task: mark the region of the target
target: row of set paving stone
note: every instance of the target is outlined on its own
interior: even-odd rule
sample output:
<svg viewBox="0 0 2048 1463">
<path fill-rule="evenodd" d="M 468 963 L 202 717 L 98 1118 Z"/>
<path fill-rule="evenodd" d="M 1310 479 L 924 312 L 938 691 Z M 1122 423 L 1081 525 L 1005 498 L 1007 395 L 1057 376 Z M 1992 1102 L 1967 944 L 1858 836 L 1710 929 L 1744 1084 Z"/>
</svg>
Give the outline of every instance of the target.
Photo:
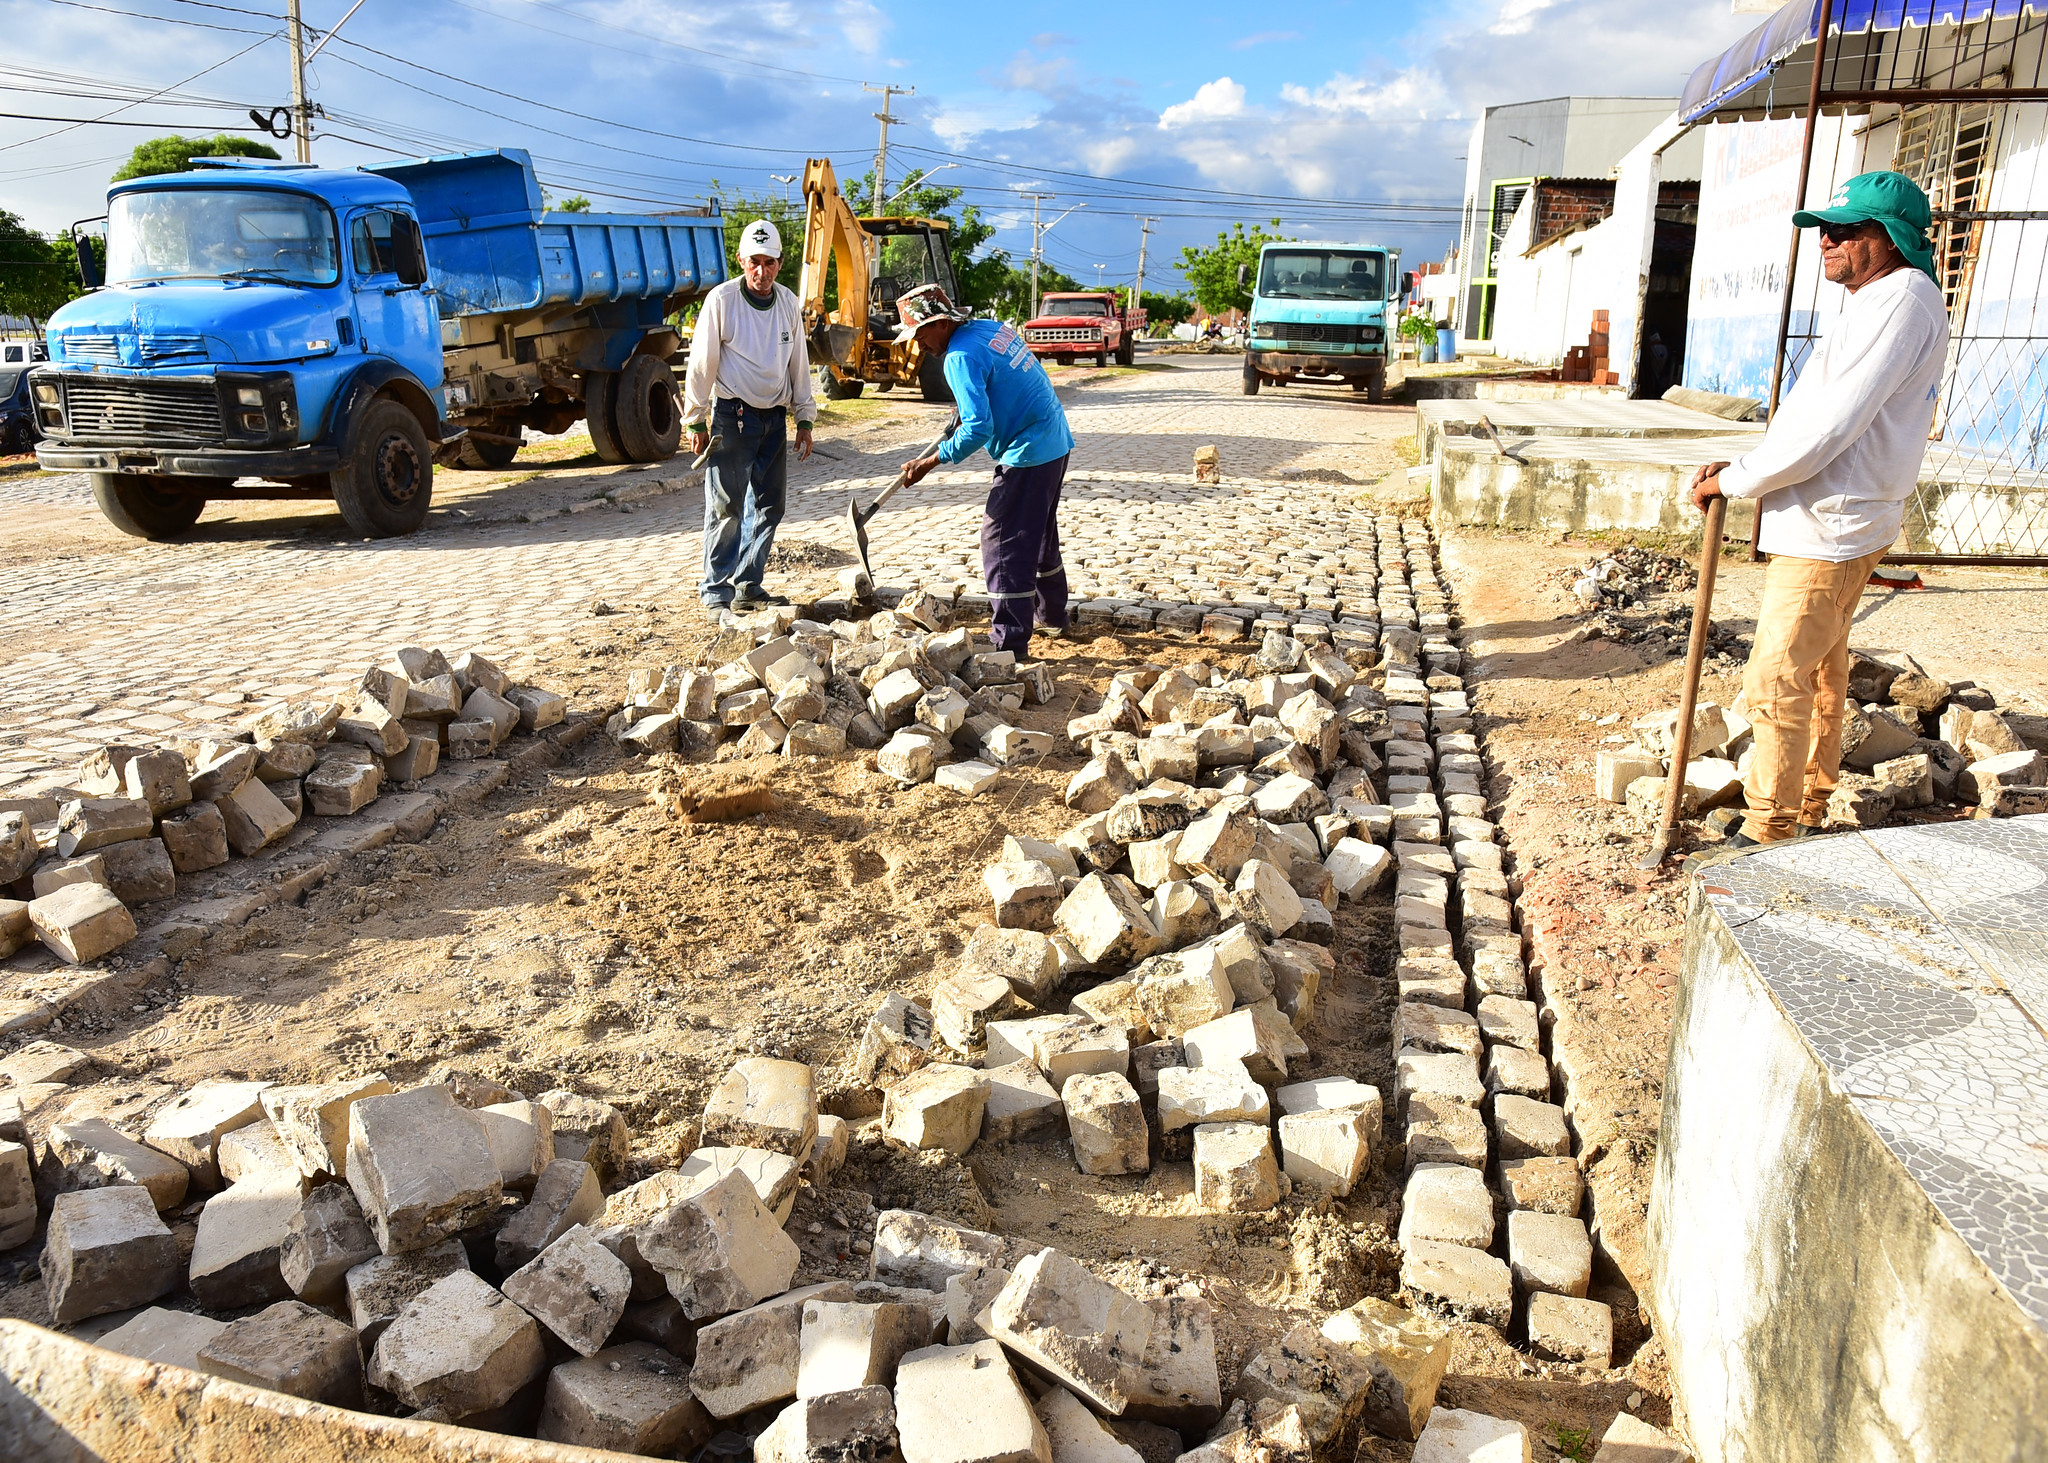
<svg viewBox="0 0 2048 1463">
<path fill-rule="evenodd" d="M 1395 842 L 1399 1002 L 1393 1025 L 1397 1117 L 1403 1133 L 1406 1174 L 1399 1231 L 1403 1286 L 1420 1305 L 1508 1330 L 1519 1306 L 1526 1340 L 1541 1358 L 1606 1368 L 1612 1357 L 1612 1316 L 1606 1304 L 1587 1298 L 1592 1266 L 1591 1238 L 1579 1214 L 1584 1190 L 1563 1109 L 1554 1102 L 1536 1003 L 1532 1002 L 1496 829 L 1488 816 L 1483 764 L 1460 652 L 1445 636 L 1422 641 L 1419 661 L 1397 674 L 1398 636 L 1389 641 L 1386 689 L 1393 734 L 1386 746 L 1389 800 L 1420 813 Z M 1423 623 L 1448 633 L 1452 607 L 1425 531 L 1411 527 L 1406 545 L 1415 580 L 1413 603 Z M 1500 1225 L 1490 1172 L 1506 1212 Z"/>
</svg>

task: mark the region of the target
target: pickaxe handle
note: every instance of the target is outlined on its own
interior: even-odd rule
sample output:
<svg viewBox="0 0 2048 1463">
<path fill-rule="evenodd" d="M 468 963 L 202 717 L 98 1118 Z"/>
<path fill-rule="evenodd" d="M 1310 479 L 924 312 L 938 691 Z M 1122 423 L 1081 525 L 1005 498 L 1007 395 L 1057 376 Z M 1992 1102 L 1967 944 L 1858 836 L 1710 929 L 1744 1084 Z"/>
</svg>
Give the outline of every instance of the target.
<svg viewBox="0 0 2048 1463">
<path fill-rule="evenodd" d="M 864 510 L 856 509 L 856 515 L 859 522 L 863 524 L 873 517 L 900 489 L 907 485 L 907 473 L 899 472 L 895 481 L 888 487 Z M 956 415 L 953 423 L 918 454 L 918 460 L 930 455 L 937 450 L 952 433 L 958 420 Z"/>
</svg>

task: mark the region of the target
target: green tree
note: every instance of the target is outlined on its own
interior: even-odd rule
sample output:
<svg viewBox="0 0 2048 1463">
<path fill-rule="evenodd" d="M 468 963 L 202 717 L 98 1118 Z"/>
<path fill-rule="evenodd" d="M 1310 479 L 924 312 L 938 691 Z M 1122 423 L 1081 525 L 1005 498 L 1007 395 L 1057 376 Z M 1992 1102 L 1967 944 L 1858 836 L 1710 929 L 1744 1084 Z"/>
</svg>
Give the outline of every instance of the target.
<svg viewBox="0 0 2048 1463">
<path fill-rule="evenodd" d="M 22 316 L 40 322 L 81 291 L 75 268 L 76 256 L 68 236 L 52 242 L 28 227 L 19 216 L 0 208 L 0 314 Z"/>
<path fill-rule="evenodd" d="M 764 218 L 775 226 L 783 241 L 784 275 L 779 282 L 797 291 L 804 232 L 804 211 L 801 203 L 793 203 L 778 193 L 755 193 L 725 185 L 715 178 L 710 183 L 710 195 L 718 204 L 723 215 L 727 268 L 732 268 L 737 257 L 741 233 L 749 222 Z"/>
<path fill-rule="evenodd" d="M 1147 317 L 1148 328 L 1163 325 L 1170 326 L 1192 318 L 1196 308 L 1194 299 L 1184 294 L 1167 294 L 1147 290 L 1141 297 Z M 1129 308 L 1129 286 L 1118 286 L 1114 291 L 1120 308 Z"/>
<path fill-rule="evenodd" d="M 209 138 L 174 135 L 145 140 L 134 148 L 128 161 L 112 176 L 115 181 L 186 171 L 195 157 L 230 156 L 279 160 L 280 154 L 268 145 L 246 137 L 223 134 Z"/>
<path fill-rule="evenodd" d="M 591 199 L 579 194 L 571 196 L 560 203 L 558 211 L 573 213 L 589 213 L 592 208 Z"/>
<path fill-rule="evenodd" d="M 1216 245 L 1205 249 L 1187 246 L 1182 249 L 1179 268 L 1200 306 L 1214 315 L 1229 309 L 1249 309 L 1261 247 L 1269 243 L 1290 242 L 1283 234 L 1267 232 L 1263 226 L 1254 225 L 1249 232 L 1241 222 L 1218 234 Z M 1247 268 L 1247 283 L 1240 288 L 1236 279 L 1240 265 Z M 1276 231 L 1282 222 L 1275 217 L 1270 223 Z"/>
</svg>

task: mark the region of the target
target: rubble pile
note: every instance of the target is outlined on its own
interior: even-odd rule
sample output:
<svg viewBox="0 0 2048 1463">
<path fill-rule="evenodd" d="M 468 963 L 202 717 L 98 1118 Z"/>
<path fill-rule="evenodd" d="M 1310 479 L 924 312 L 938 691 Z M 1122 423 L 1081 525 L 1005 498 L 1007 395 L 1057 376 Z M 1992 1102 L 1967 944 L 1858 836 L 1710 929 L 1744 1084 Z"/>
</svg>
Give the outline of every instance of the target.
<svg viewBox="0 0 2048 1463">
<path fill-rule="evenodd" d="M 1905 813 L 1964 807 L 1979 819 L 2048 812 L 2048 759 L 2025 742 L 1985 688 L 1966 683 L 1952 684 L 1929 674 L 1909 654 L 1852 652 L 1840 781 L 1829 801 L 1826 827 L 1833 829 L 1877 828 Z M 1744 701 L 1740 695 L 1729 709 L 1710 702 L 1696 705 L 1681 808 L 1685 814 L 1739 806 L 1754 746 Z M 1596 793 L 1605 801 L 1625 804 L 1638 819 L 1652 826 L 1662 815 L 1679 712 L 1671 708 L 1636 720 L 1628 737 L 1614 735 L 1596 757 Z"/>
<path fill-rule="evenodd" d="M 1010 716 L 1050 699 L 1055 687 L 1049 667 L 1019 661 L 967 628 L 949 628 L 957 612 L 958 585 L 906 592 L 894 607 L 860 617 L 848 601 L 829 602 L 815 610 L 830 620 L 803 618 L 794 606 L 732 617 L 695 667 L 669 666 L 631 672 L 627 702 L 606 729 L 628 751 L 689 761 L 718 756 L 837 756 L 851 749 L 873 751 L 878 769 L 906 784 L 934 781 L 970 796 L 987 788 L 1001 768 L 1051 751 L 1055 738 L 1011 724 Z M 674 803 L 684 795 L 657 779 L 656 799 Z"/>
<path fill-rule="evenodd" d="M 1635 545 L 1625 545 L 1610 555 L 1595 557 L 1584 568 L 1559 570 L 1557 578 L 1587 610 L 1638 606 L 1654 595 L 1675 593 L 1690 594 L 1698 585 L 1697 569 L 1687 560 Z"/>
<path fill-rule="evenodd" d="M 71 785 L 41 798 L 0 800 L 0 959 L 36 938 L 64 961 L 83 965 L 114 952 L 138 936 L 133 907 L 174 898 L 180 876 L 196 874 L 283 844 L 305 816 L 338 817 L 358 812 L 393 785 L 410 789 L 435 773 L 442 758 L 469 760 L 492 756 L 514 733 L 539 733 L 563 721 L 567 701 L 558 693 L 515 683 L 484 657 L 406 646 L 364 673 L 350 699 L 280 705 L 239 726 L 196 727 L 168 745 L 108 745 L 84 759 Z"/>
</svg>

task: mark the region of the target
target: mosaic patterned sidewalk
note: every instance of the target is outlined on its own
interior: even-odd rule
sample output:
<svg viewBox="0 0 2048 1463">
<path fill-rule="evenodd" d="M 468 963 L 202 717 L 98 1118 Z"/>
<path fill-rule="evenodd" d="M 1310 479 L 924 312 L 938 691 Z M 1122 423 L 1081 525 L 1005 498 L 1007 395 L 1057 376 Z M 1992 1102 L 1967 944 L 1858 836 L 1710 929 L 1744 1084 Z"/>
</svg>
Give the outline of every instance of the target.
<svg viewBox="0 0 2048 1463">
<path fill-rule="evenodd" d="M 1860 1113 L 2026 1314 L 2048 1331 L 2048 815 L 1839 835 L 1766 851 L 1707 871 L 1708 898 L 1779 1003 Z"/>
</svg>

